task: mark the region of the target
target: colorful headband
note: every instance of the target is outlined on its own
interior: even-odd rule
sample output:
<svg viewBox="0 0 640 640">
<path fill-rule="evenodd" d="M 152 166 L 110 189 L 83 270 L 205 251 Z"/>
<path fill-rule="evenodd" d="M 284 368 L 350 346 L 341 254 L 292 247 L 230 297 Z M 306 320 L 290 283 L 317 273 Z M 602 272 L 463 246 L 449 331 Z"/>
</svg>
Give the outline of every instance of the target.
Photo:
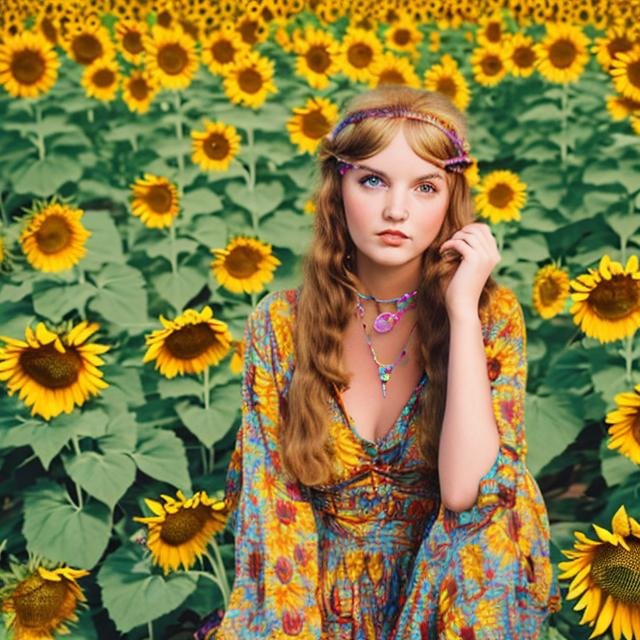
<svg viewBox="0 0 640 640">
<path fill-rule="evenodd" d="M 403 118 L 429 123 L 443 132 L 450 140 L 458 152 L 457 156 L 444 161 L 444 170 L 460 173 L 474 162 L 468 154 L 469 147 L 468 143 L 458 135 L 453 128 L 432 113 L 419 112 L 413 111 L 406 107 L 396 106 L 370 109 L 354 112 L 337 125 L 326 137 L 330 140 L 334 140 L 338 133 L 349 124 L 361 121 L 370 117 L 380 117 Z M 340 172 L 344 176 L 343 168 L 350 163 L 342 162 Z"/>
</svg>

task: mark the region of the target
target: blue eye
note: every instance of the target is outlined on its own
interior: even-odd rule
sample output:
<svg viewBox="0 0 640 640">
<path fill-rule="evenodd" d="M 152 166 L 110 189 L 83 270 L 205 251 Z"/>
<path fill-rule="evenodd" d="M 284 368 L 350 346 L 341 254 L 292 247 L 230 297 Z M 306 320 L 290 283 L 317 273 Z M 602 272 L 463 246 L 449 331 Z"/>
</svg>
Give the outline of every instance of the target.
<svg viewBox="0 0 640 640">
<path fill-rule="evenodd" d="M 372 184 L 368 181 L 372 180 L 376 180 L 382 183 L 382 181 L 380 177 L 374 174 L 370 174 L 359 180 L 359 183 L 368 186 L 377 186 L 376 184 Z M 430 191 L 422 191 L 422 193 L 435 193 L 436 189 L 432 185 L 428 183 L 423 183 L 418 187 L 428 187 Z"/>
<path fill-rule="evenodd" d="M 359 181 L 361 185 L 362 184 L 367 184 L 370 179 L 379 180 L 381 179 L 377 176 L 372 174 L 365 177 Z"/>
</svg>

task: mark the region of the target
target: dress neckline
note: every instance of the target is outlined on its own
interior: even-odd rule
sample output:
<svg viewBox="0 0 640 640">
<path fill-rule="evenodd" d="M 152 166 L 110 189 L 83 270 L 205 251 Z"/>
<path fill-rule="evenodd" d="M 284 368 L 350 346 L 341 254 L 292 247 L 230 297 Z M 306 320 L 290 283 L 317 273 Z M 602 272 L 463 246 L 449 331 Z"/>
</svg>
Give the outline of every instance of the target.
<svg viewBox="0 0 640 640">
<path fill-rule="evenodd" d="M 344 416 L 349 427 L 354 436 L 365 445 L 378 447 L 393 437 L 399 428 L 401 422 L 407 412 L 411 410 L 417 398 L 418 394 L 428 379 L 426 371 L 423 371 L 422 375 L 419 381 L 408 400 L 392 425 L 382 437 L 376 440 L 369 440 L 365 438 L 357 431 L 354 419 L 349 414 L 344 403 L 341 393 L 335 383 L 332 383 L 337 403 Z"/>
</svg>

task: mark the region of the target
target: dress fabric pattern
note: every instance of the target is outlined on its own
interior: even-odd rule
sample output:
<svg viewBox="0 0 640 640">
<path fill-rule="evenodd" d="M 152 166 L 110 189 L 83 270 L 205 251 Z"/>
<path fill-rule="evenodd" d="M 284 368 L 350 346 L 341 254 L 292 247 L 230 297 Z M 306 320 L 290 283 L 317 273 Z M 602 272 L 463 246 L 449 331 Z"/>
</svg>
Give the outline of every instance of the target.
<svg viewBox="0 0 640 640">
<path fill-rule="evenodd" d="M 329 430 L 336 453 L 336 475 L 333 483 L 313 488 L 284 482 L 277 444 L 277 429 L 294 367 L 292 330 L 299 289 L 279 290 L 264 297 L 249 316 L 244 333 L 245 354 L 242 381 L 242 420 L 226 478 L 229 524 L 235 535 L 235 577 L 229 605 L 219 626 L 203 628 L 197 639 L 297 638 L 326 640 L 508 640 L 535 640 L 541 636 L 550 615 L 562 607 L 557 578 L 549 556 L 550 529 L 543 497 L 525 462 L 524 402 L 526 382 L 526 336 L 522 309 L 513 291 L 500 284 L 488 307 L 480 313 L 495 417 L 500 435 L 499 453 L 493 467 L 481 478 L 476 504 L 464 512 L 449 511 L 441 504 L 437 473 L 428 473 L 418 455 L 416 431 L 422 396 L 429 391 L 426 371 L 393 426 L 383 438 L 372 443 L 359 435 L 336 386 L 328 400 Z"/>
</svg>

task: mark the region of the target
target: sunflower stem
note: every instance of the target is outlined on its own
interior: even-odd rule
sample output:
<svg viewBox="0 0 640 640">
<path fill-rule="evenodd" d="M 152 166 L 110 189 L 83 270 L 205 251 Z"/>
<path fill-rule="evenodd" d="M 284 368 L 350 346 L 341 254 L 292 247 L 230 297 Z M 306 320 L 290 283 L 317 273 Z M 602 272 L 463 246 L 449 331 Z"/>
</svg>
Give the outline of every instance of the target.
<svg viewBox="0 0 640 640">
<path fill-rule="evenodd" d="M 201 444 L 198 444 L 201 454 L 201 458 L 203 470 L 204 475 L 208 475 L 210 472 L 208 465 L 207 457 L 207 453 L 205 445 Z"/>
<path fill-rule="evenodd" d="M 43 160 L 46 154 L 45 143 L 40 129 L 40 125 L 42 121 L 42 112 L 41 108 L 37 102 L 33 102 L 33 108 L 35 117 L 35 121 L 37 126 L 36 135 L 36 148 L 37 146 L 39 160 Z"/>
<path fill-rule="evenodd" d="M 505 234 L 506 230 L 506 226 L 504 222 L 499 222 L 496 227 L 496 233 L 498 250 L 501 254 L 503 250 Z"/>
<path fill-rule="evenodd" d="M 230 591 L 225 568 L 219 550 L 217 542 L 214 535 L 209 543 L 214 549 L 215 561 L 211 556 L 209 552 L 205 549 L 204 553 L 208 559 L 217 578 L 218 578 L 223 597 L 224 604 L 226 609 L 229 601 Z"/>
<path fill-rule="evenodd" d="M 154 637 L 153 632 L 153 625 L 152 621 L 149 621 L 147 627 L 148 625 L 148 640 L 153 640 Z"/>
<path fill-rule="evenodd" d="M 565 165 L 567 157 L 567 148 L 566 135 L 568 115 L 569 99 L 569 90 L 568 83 L 563 83 L 562 87 L 561 108 L 561 161 L 562 165 Z"/>
<path fill-rule="evenodd" d="M 176 116 L 175 123 L 176 136 L 178 141 L 177 155 L 178 173 L 178 188 L 179 196 L 182 196 L 182 192 L 184 175 L 184 159 L 182 147 L 183 137 L 183 130 L 182 125 L 183 123 L 182 116 L 180 92 L 176 90 L 173 92 L 174 104 Z"/>
<path fill-rule="evenodd" d="M 80 487 L 78 483 L 74 481 L 77 497 L 78 502 L 77 507 L 78 511 L 83 509 L 83 501 L 82 492 Z M 73 435 L 71 439 L 73 446 L 74 451 L 76 456 L 81 456 L 81 451 L 77 435 Z"/>
<path fill-rule="evenodd" d="M 625 346 L 623 354 L 625 359 L 626 377 L 625 377 L 627 384 L 632 384 L 632 379 L 631 372 L 632 374 L 633 356 L 633 344 L 634 334 L 628 336 L 624 339 L 625 343 L 624 346 Z"/>
<path fill-rule="evenodd" d="M 203 385 L 204 389 L 203 391 L 204 399 L 204 406 L 205 410 L 209 410 L 209 368 L 210 367 L 206 366 L 203 373 Z"/>
<path fill-rule="evenodd" d="M 3 198 L 3 194 L 1 190 L 0 193 L 0 212 L 4 226 L 9 226 L 10 221 L 9 220 L 8 214 L 4 205 Z"/>
<path fill-rule="evenodd" d="M 94 113 L 93 108 L 89 108 L 87 112 L 87 116 L 89 124 L 94 122 Z"/>
<path fill-rule="evenodd" d="M 626 249 L 628 237 L 629 236 L 623 235 L 620 236 L 621 250 L 621 261 L 623 265 L 626 263 Z"/>
<path fill-rule="evenodd" d="M 254 131 L 252 127 L 247 128 L 249 164 L 249 175 L 248 188 L 251 193 L 254 190 L 256 181 L 256 163 L 254 147 Z M 257 234 L 258 230 L 258 219 L 257 214 L 252 211 L 252 223 L 253 229 Z"/>
<path fill-rule="evenodd" d="M 255 308 L 257 303 L 257 293 L 254 291 L 253 290 L 250 294 L 251 298 L 251 304 L 252 308 Z"/>
<path fill-rule="evenodd" d="M 170 249 L 170 258 L 172 273 L 177 276 L 177 263 L 175 245 L 176 238 L 174 221 L 172 221 L 169 227 Z"/>
</svg>

